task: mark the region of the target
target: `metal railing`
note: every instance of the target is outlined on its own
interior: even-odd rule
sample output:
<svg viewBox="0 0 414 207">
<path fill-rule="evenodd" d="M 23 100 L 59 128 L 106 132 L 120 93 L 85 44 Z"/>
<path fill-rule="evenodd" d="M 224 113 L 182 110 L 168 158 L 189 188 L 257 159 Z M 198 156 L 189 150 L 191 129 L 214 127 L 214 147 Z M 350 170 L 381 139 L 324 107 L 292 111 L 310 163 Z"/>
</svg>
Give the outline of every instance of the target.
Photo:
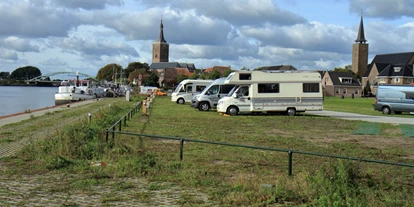
<svg viewBox="0 0 414 207">
<path fill-rule="evenodd" d="M 109 132 L 111 131 L 113 141 L 115 138 L 115 130 L 118 125 L 118 130 L 121 131 L 122 129 L 122 123 L 123 123 L 125 127 L 127 121 L 128 121 L 137 113 L 138 113 L 142 106 L 142 102 L 140 101 L 128 112 L 125 115 L 119 119 L 112 125 L 108 128 L 106 130 L 106 141 L 108 144 L 109 138 Z"/>
<path fill-rule="evenodd" d="M 288 149 L 274 148 L 270 148 L 258 146 L 251 146 L 247 145 L 235 144 L 220 142 L 201 140 L 191 139 L 178 137 L 174 137 L 154 135 L 135 133 L 127 132 L 123 132 L 121 130 L 117 131 L 110 131 L 114 134 L 116 133 L 125 135 L 145 137 L 157 139 L 161 139 L 172 140 L 180 141 L 180 152 L 179 156 L 181 161 L 183 160 L 184 142 L 191 142 L 209 144 L 225 146 L 245 148 L 270 151 L 283 152 L 288 153 L 288 175 L 291 176 L 292 174 L 292 169 L 293 163 L 292 158 L 294 153 L 312 156 L 324 157 L 340 159 L 358 161 L 374 163 L 392 165 L 407 167 L 414 167 L 414 164 L 402 163 L 380 160 L 375 160 L 371 159 L 354 157 L 350 157 L 335 155 L 326 154 L 311 152 L 295 150 Z"/>
</svg>

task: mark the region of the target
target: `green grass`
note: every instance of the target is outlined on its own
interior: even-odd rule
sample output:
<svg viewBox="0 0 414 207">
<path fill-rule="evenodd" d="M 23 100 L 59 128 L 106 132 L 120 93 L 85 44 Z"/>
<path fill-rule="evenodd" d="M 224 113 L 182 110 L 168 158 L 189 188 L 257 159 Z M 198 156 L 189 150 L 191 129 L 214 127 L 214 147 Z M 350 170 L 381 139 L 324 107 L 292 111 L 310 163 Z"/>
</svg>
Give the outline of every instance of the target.
<svg viewBox="0 0 414 207">
<path fill-rule="evenodd" d="M 379 123 L 361 123 L 363 124 L 359 125 L 357 129 L 352 132 L 352 134 L 359 134 L 372 135 L 376 135 L 380 134 L 381 130 L 381 124 Z"/>
<path fill-rule="evenodd" d="M 293 176 L 287 176 L 288 153 L 276 152 L 190 142 L 185 142 L 183 149 L 183 161 L 179 159 L 180 143 L 175 141 L 117 134 L 106 143 L 104 129 L 126 113 L 133 105 L 126 103 L 121 103 L 115 107 L 95 112 L 97 117 L 92 125 L 81 122 L 58 129 L 59 133 L 35 143 L 24 150 L 18 157 L 3 160 L 3 164 L 10 166 L 7 173 L 61 173 L 76 174 L 80 177 L 67 188 L 59 188 L 58 190 L 88 190 L 97 185 L 109 185 L 110 181 L 119 178 L 144 178 L 148 180 L 147 191 L 164 190 L 176 185 L 193 191 L 203 191 L 216 206 L 263 206 L 281 204 L 313 206 L 412 206 L 414 193 L 414 169 L 372 163 L 341 161 L 334 159 L 293 153 Z M 291 150 L 355 157 L 406 163 L 412 163 L 414 140 L 405 138 L 400 129 L 390 124 L 374 125 L 382 130 L 377 135 L 352 134 L 362 126 L 369 129 L 367 122 L 336 119 L 309 115 L 301 115 L 292 117 L 279 115 L 263 115 L 221 116 L 215 111 L 201 112 L 186 105 L 178 105 L 170 101 L 170 97 L 157 97 L 152 103 L 149 116 L 135 116 L 122 127 L 122 131 L 154 135 L 176 137 Z M 352 109 L 345 101 L 355 101 L 354 108 L 367 100 L 328 99 L 325 110 L 333 110 L 334 101 L 341 101 L 336 107 L 342 110 Z M 180 205 L 198 206 L 205 201 L 192 193 L 180 194 Z M 131 184 L 117 181 L 109 186 L 116 191 L 136 190 Z M 150 194 L 146 192 L 139 192 L 133 197 L 148 203 Z M 120 201 L 125 198 L 114 195 L 100 201 L 104 204 Z M 105 167 L 93 167 L 90 162 L 99 160 L 109 164 Z M 264 188 L 263 184 L 269 184 L 275 187 Z M 361 112 L 373 109 L 361 107 Z M 72 114 L 65 114 L 69 119 Z M 1 134 L 9 135 L 6 131 Z"/>
</svg>

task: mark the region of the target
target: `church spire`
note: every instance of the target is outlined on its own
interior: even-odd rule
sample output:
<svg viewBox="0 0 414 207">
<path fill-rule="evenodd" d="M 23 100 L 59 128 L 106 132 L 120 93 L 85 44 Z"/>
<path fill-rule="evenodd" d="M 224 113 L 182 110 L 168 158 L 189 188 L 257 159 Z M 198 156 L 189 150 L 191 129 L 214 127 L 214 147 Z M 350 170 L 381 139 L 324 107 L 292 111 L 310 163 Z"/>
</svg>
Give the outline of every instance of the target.
<svg viewBox="0 0 414 207">
<path fill-rule="evenodd" d="M 157 41 L 157 42 L 161 42 L 166 43 L 166 40 L 164 39 L 163 28 L 162 20 L 161 19 L 160 28 L 159 37 Z"/>
<path fill-rule="evenodd" d="M 361 43 L 366 43 L 367 39 L 366 41 L 364 33 L 363 18 L 361 13 L 361 18 L 359 28 L 357 39 L 354 41 L 358 43 L 358 42 Z"/>
</svg>

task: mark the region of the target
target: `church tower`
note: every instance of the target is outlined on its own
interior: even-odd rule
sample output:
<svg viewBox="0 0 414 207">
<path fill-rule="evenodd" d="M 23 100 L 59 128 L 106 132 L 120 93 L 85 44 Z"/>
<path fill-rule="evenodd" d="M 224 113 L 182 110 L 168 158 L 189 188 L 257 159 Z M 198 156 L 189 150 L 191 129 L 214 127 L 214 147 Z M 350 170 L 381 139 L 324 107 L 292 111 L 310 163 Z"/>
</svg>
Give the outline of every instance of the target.
<svg viewBox="0 0 414 207">
<path fill-rule="evenodd" d="M 162 21 L 161 19 L 160 28 L 159 37 L 157 41 L 153 43 L 152 56 L 152 63 L 163 62 L 169 62 L 169 45 L 165 39 L 164 40 L 163 27 Z"/>
<path fill-rule="evenodd" d="M 354 43 L 352 47 L 352 71 L 360 77 L 362 78 L 367 70 L 368 60 L 368 46 L 366 38 L 365 40 L 362 14 L 361 17 L 358 34 L 357 38 Z"/>
</svg>

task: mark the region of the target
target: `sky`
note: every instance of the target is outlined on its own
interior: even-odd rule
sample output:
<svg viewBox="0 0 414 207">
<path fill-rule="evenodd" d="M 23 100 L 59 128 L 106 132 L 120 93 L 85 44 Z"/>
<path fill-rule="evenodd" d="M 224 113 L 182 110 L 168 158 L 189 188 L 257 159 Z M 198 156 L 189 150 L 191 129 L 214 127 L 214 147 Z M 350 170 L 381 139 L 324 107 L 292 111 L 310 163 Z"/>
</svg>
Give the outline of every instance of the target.
<svg viewBox="0 0 414 207">
<path fill-rule="evenodd" d="M 39 68 L 43 75 L 58 72 L 81 72 L 95 77 L 100 68 L 108 64 L 116 63 L 125 68 L 132 62 L 152 62 L 152 44 L 158 39 L 161 19 L 164 26 L 164 36 L 169 45 L 169 62 L 195 63 L 196 68 L 206 68 L 216 66 L 230 66 L 234 71 L 243 68 L 253 69 L 264 66 L 279 65 L 292 65 L 300 70 L 332 70 L 336 67 L 343 67 L 352 63 L 352 45 L 357 37 L 361 14 L 364 22 L 365 36 L 369 45 L 369 63 L 376 54 L 407 52 L 414 52 L 414 0 L 227 0 L 0 0 L 0 72 L 12 72 L 19 67 L 32 66 Z"/>
</svg>

